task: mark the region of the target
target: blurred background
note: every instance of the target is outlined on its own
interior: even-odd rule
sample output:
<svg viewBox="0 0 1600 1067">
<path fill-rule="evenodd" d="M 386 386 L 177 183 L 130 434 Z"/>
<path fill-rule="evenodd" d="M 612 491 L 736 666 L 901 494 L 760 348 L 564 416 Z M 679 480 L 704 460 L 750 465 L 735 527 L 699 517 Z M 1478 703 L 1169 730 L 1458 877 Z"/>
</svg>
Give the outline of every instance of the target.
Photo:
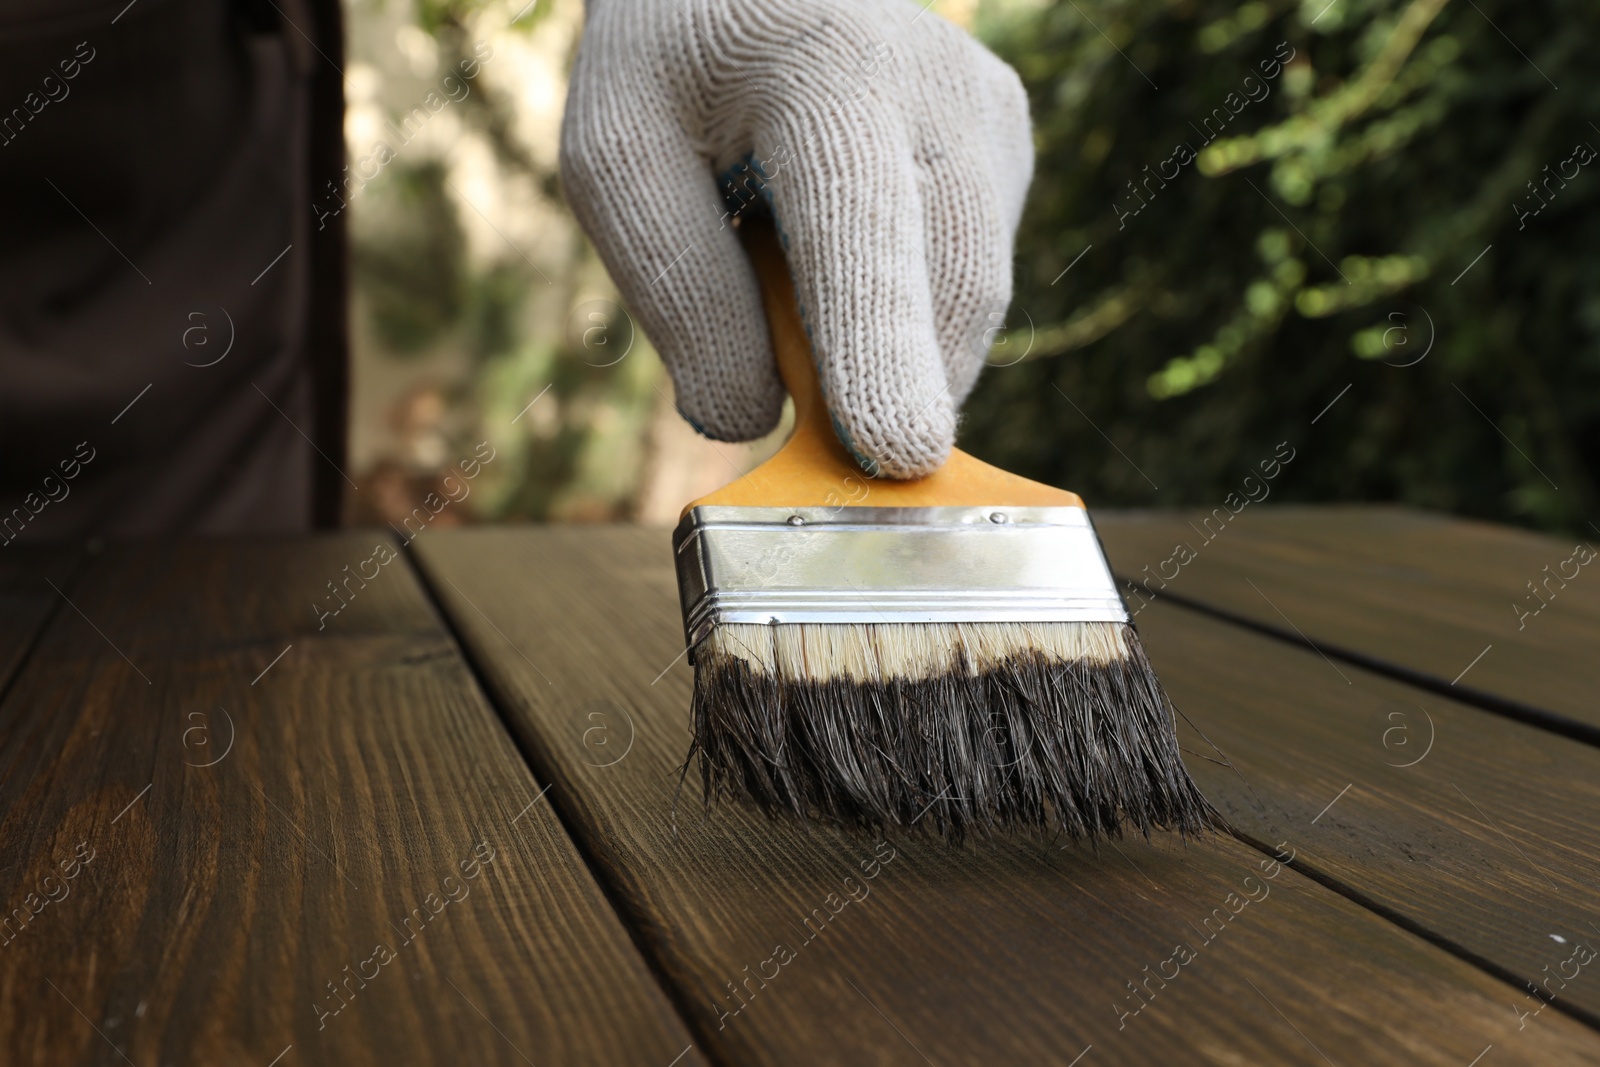
<svg viewBox="0 0 1600 1067">
<path fill-rule="evenodd" d="M 1269 491 L 1279 501 L 1393 501 L 1558 531 L 1594 533 L 1600 418 L 1600 71 L 1584 48 L 1600 38 L 1600 8 L 1590 0 L 1478 3 L 1473 0 L 1062 0 L 936 0 L 931 9 L 970 30 L 1019 70 L 1031 96 L 1038 166 L 1017 249 L 1015 298 L 963 423 L 960 446 L 1018 473 L 1080 491 L 1094 507 L 1219 506 L 1262 461 L 1294 451 Z M 670 382 L 563 203 L 557 169 L 559 117 L 584 14 L 581 0 L 347 0 L 347 151 L 383 166 L 349 198 L 353 266 L 351 460 L 360 489 L 346 503 L 352 522 L 400 521 L 484 440 L 497 449 L 470 496 L 438 523 L 518 519 L 675 521 L 682 503 L 743 473 L 777 444 L 727 445 L 700 440 L 673 412 Z M 444 80 L 475 60 L 476 78 Z"/>
</svg>

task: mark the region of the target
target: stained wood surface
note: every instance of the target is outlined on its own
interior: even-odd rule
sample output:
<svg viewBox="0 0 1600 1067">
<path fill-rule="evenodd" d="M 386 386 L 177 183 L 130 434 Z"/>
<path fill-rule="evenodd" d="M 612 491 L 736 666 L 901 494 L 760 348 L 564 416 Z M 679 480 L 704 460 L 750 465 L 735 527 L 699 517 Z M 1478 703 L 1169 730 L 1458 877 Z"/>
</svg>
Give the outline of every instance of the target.
<svg viewBox="0 0 1600 1067">
<path fill-rule="evenodd" d="M 83 555 L 73 549 L 41 548 L 6 544 L 0 552 L 0 695 L 4 692 L 31 650 L 36 637 L 54 612 L 72 609 L 59 590 L 71 584 L 71 578 Z"/>
<path fill-rule="evenodd" d="M 1600 959 L 1586 969 L 1569 960 L 1579 945 L 1600 946 L 1600 749 L 1449 700 L 1178 607 L 1155 603 L 1139 616 L 1140 633 L 1167 689 L 1192 724 L 1179 731 L 1185 749 L 1217 758 L 1206 737 L 1232 765 L 1231 769 L 1192 755 L 1187 761 L 1203 790 L 1238 829 L 1261 841 L 1291 838 L 1301 845 L 1299 862 L 1517 979 L 1518 987 L 1554 980 L 1545 988 L 1600 1028 Z M 1530 1012 L 1540 1004 L 1519 998 Z"/>
<path fill-rule="evenodd" d="M 1595 1032 L 1553 1009 L 1518 1019 L 1516 988 L 1286 867 L 1265 883 L 1262 854 L 1232 840 L 1123 842 L 1098 854 L 1028 841 L 989 842 L 961 849 L 900 837 L 880 844 L 858 835 L 764 819 L 732 806 L 702 818 L 692 783 L 679 795 L 677 770 L 689 741 L 689 669 L 681 659 L 681 624 L 665 531 L 539 529 L 448 532 L 418 545 L 422 567 L 573 826 L 720 1061 L 739 1064 L 1252 1063 L 1469 1063 L 1474 1062 L 1589 1063 L 1600 1049 Z M 1279 794 L 1285 848 L 1327 857 L 1327 829 L 1358 835 L 1362 825 L 1309 818 L 1342 784 L 1308 773 L 1296 786 L 1297 806 Z M 1505 797 L 1475 781 L 1461 785 L 1501 803 Z M 1280 659 L 1291 650 L 1265 641 Z"/>
<path fill-rule="evenodd" d="M 1484 694 L 1511 705 L 1543 709 L 1584 725 L 1587 739 L 1600 742 L 1600 574 L 1600 561 L 1569 563 L 1580 543 L 1600 546 L 1600 534 L 1583 539 L 1555 539 L 1509 528 L 1390 507 L 1295 508 L 1253 504 L 1227 520 L 1190 515 L 1095 512 L 1096 524 L 1118 577 L 1148 583 L 1158 599 L 1164 593 L 1193 599 L 1329 647 L 1340 646 L 1431 677 L 1437 687 Z M 1174 555 L 1178 546 L 1188 546 L 1194 559 L 1180 565 Z"/>
<path fill-rule="evenodd" d="M 275 1064 L 636 1064 L 703 1063 L 688 1034 L 479 691 L 403 558 L 374 565 L 375 534 L 322 539 L 138 546 L 108 551 L 67 592 L 80 611 L 58 611 L 0 709 L 0 894 L 11 922 L 0 936 L 0 1062 L 8 1064 Z M 320 629 L 313 602 L 337 606 L 324 583 L 345 578 L 345 567 L 379 573 Z"/>
</svg>

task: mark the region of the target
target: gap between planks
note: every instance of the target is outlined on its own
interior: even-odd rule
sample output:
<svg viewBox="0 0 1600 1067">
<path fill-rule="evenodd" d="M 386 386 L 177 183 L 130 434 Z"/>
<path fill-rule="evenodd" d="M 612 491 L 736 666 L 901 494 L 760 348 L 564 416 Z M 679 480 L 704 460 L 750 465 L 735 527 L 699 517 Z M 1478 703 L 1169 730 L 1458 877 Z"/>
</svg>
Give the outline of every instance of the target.
<svg viewBox="0 0 1600 1067">
<path fill-rule="evenodd" d="M 1489 975 L 1522 991 L 1527 990 L 1546 1004 L 1557 1009 L 1581 1024 L 1600 1032 L 1600 1016 L 1574 1004 L 1568 999 L 1547 995 L 1525 977 L 1446 936 L 1429 928 L 1347 883 L 1296 856 L 1285 861 L 1273 846 L 1237 828 L 1224 818 L 1224 831 L 1243 844 L 1295 871 L 1371 913 L 1412 934 Z"/>
<path fill-rule="evenodd" d="M 620 893 L 596 855 L 564 798 L 551 788 L 557 778 L 555 771 L 524 739 L 472 645 L 463 635 L 432 574 L 406 541 L 400 551 L 479 690 L 515 750 L 537 780 L 545 781 L 551 810 L 581 858 L 590 877 L 595 881 L 637 952 L 694 1041 L 693 1047 L 714 1067 L 733 1067 L 703 1029 L 703 1024 L 686 1000 L 687 993 L 664 969 L 660 947 L 652 944 L 643 929 L 635 922 Z"/>
<path fill-rule="evenodd" d="M 1295 865 L 1299 872 L 1375 919 L 1379 923 L 1397 928 L 1446 953 L 1494 982 L 1521 988 L 1527 983 L 1508 967 L 1495 964 L 1443 934 L 1431 930 L 1380 903 L 1376 899 L 1313 867 L 1306 867 L 1303 862 Z M 476 646 L 482 654 L 481 662 L 470 650 L 464 653 L 484 689 L 502 695 L 507 706 L 495 703 L 497 712 L 522 722 L 523 707 L 517 699 L 515 686 L 503 690 L 493 682 L 495 659 L 487 646 Z M 570 809 L 562 817 L 574 841 L 586 841 L 578 832 L 583 823 L 583 811 Z M 587 847 L 581 846 L 587 862 L 595 863 L 596 878 L 609 892 L 609 882 L 601 875 L 613 869 L 602 866 L 598 852 L 592 855 Z M 1274 853 L 1246 834 L 1234 830 L 1230 833 L 1243 845 L 1271 858 Z M 1587 1012 L 1575 1015 L 1564 1012 L 1587 1031 L 1596 1027 L 1595 1016 Z M 464 624 L 461 630 L 451 629 L 458 642 L 466 649 L 472 649 L 471 628 Z M 1252 619 L 1239 622 L 1243 628 L 1281 639 L 1283 635 L 1254 624 Z M 448 572 L 443 556 L 433 557 L 430 550 L 430 562 L 444 574 Z M 1290 638 L 1288 642 L 1304 649 L 1308 642 Z M 674 987 L 668 978 L 664 984 L 670 996 Z M 641 937 L 640 946 L 654 946 L 652 941 Z M 419 559 L 416 566 L 426 575 L 426 566 Z M 1448 695 L 1459 698 L 1460 690 L 1450 690 Z M 620 913 L 627 903 L 623 900 L 616 904 Z M 528 753 L 529 762 L 539 762 L 534 754 Z M 1196 605 L 1202 614 L 1209 614 L 1203 605 Z M 655 956 L 647 950 L 646 956 L 654 962 Z M 695 1013 L 690 1011 L 685 1014 L 692 1019 Z M 466 613 L 460 616 L 470 622 Z M 691 1025 L 692 1032 L 701 1033 Z"/>
<path fill-rule="evenodd" d="M 73 591 L 88 569 L 90 553 L 73 549 L 62 577 L 60 590 L 52 590 L 48 607 L 44 610 L 22 642 L 22 647 L 10 669 L 0 680 L 0 705 L 2 705 L 23 673 L 50 627 L 62 609 L 64 592 Z M 37 567 L 41 570 L 50 558 L 42 554 Z M 30 567 L 28 577 L 34 577 L 35 570 Z"/>
<path fill-rule="evenodd" d="M 1600 748 L 1600 728 L 1562 714 L 1469 686 L 1459 686 L 1441 676 L 1407 667 L 1331 642 L 1312 639 L 1275 625 L 1187 595 L 1162 590 L 1159 599 L 1188 610 L 1301 648 L 1315 651 L 1402 683 L 1559 736 Z M 1117 582 L 1132 582 L 1126 575 L 1113 573 Z"/>
</svg>

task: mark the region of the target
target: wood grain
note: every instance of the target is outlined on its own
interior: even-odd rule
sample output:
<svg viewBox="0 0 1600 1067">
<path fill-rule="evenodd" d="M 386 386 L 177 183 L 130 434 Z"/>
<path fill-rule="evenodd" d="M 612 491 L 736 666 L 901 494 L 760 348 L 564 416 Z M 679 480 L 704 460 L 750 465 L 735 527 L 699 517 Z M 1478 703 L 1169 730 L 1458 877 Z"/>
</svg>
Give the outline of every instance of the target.
<svg viewBox="0 0 1600 1067">
<path fill-rule="evenodd" d="M 1114 569 L 1124 580 L 1150 580 L 1149 589 L 1197 600 L 1330 648 L 1340 647 L 1428 675 L 1436 689 L 1484 695 L 1486 704 L 1540 722 L 1539 708 L 1585 727 L 1575 735 L 1600 742 L 1600 656 L 1600 560 L 1565 567 L 1578 576 L 1559 584 L 1548 576 L 1571 558 L 1577 543 L 1498 526 L 1390 507 L 1293 508 L 1251 505 L 1225 523 L 1215 517 L 1207 528 L 1202 516 L 1095 512 L 1096 523 Z M 1548 586 L 1548 604 L 1535 615 L 1520 617 L 1512 605 L 1528 610 L 1543 603 L 1528 592 L 1529 581 Z M 1180 565 L 1173 557 L 1178 546 L 1189 546 L 1195 558 Z M 1129 594 L 1130 607 L 1140 607 L 1142 594 Z"/>
<path fill-rule="evenodd" d="M 1579 944 L 1600 945 L 1600 750 L 1449 700 L 1159 601 L 1138 617 L 1141 636 L 1168 691 L 1196 729 L 1179 730 L 1185 749 L 1216 757 L 1206 738 L 1225 754 L 1233 769 L 1191 755 L 1188 764 L 1205 793 L 1239 829 L 1258 840 L 1295 839 L 1305 868 L 1333 877 L 1375 903 L 1526 983 L 1542 984 L 1566 1006 L 1600 1028 L 1600 959 L 1587 968 L 1563 965 Z"/>
<path fill-rule="evenodd" d="M 481 1064 L 704 1062 L 490 709 L 403 558 L 376 562 L 377 534 L 325 538 L 126 547 L 101 556 L 69 593 L 83 614 L 58 613 L 0 710 L 0 894 L 13 920 L 0 945 L 0 1062 L 19 1064 Z M 377 574 L 320 628 L 314 607 L 347 567 Z"/>
<path fill-rule="evenodd" d="M 1230 839 L 1128 841 L 1095 853 L 1019 839 L 960 848 L 900 837 L 882 843 L 839 831 L 766 820 L 733 806 L 702 818 L 692 786 L 678 795 L 678 767 L 688 744 L 689 669 L 680 659 L 681 622 L 664 530 L 556 529 L 452 531 L 418 546 L 421 564 L 515 726 L 554 784 L 552 793 L 686 1002 L 717 1059 L 739 1064 L 1072 1064 L 1437 1063 L 1463 1067 L 1490 1045 L 1511 1051 L 1504 1062 L 1591 1063 L 1600 1044 L 1580 1023 L 1548 1009 L 1518 1031 L 1512 988 L 1285 867 L 1266 886 L 1261 854 Z M 1239 913 L 1207 941 L 1205 918 L 1224 906 Z M 1229 894 L 1260 891 L 1264 898 L 1236 909 Z"/>
<path fill-rule="evenodd" d="M 71 548 L 44 548 L 5 544 L 0 555 L 0 695 L 4 692 L 29 653 L 37 636 L 52 614 L 61 610 L 73 610 L 59 592 L 71 583 L 71 578 L 81 562 L 82 554 Z"/>
</svg>

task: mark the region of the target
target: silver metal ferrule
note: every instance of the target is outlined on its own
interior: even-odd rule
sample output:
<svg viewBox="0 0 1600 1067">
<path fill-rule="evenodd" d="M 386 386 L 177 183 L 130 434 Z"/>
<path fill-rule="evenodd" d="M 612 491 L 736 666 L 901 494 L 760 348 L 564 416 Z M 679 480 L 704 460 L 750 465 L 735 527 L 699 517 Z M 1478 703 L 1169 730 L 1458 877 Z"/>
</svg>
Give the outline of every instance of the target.
<svg viewBox="0 0 1600 1067">
<path fill-rule="evenodd" d="M 815 507 L 789 508 L 702 506 L 693 509 L 675 529 L 673 541 L 686 638 L 691 650 L 715 627 L 727 623 L 1128 622 L 1128 615 L 1086 511 L 1077 507 Z"/>
</svg>

